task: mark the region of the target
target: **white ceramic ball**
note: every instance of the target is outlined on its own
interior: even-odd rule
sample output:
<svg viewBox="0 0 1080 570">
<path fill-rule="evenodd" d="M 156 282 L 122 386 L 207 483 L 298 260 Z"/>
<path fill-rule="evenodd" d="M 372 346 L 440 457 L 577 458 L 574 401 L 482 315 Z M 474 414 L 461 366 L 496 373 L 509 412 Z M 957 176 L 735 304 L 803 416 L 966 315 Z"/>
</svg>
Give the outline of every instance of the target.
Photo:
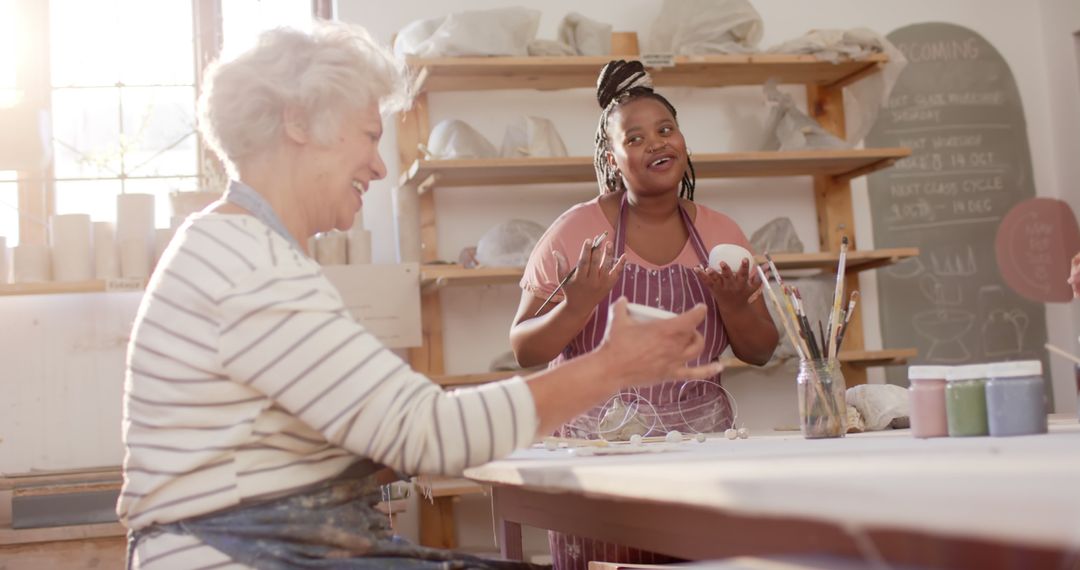
<svg viewBox="0 0 1080 570">
<path fill-rule="evenodd" d="M 737 430 L 733 428 L 728 428 L 730 429 L 725 430 L 724 434 L 727 439 L 732 440 L 736 439 L 738 436 Z"/>
<path fill-rule="evenodd" d="M 697 433 L 695 436 L 695 440 L 700 443 L 702 443 L 706 441 L 706 437 L 704 433 Z"/>
<path fill-rule="evenodd" d="M 732 272 L 738 271 L 744 259 L 749 259 L 753 264 L 753 257 L 750 251 L 736 244 L 719 244 L 712 249 L 709 256 L 709 267 L 720 272 L 720 263 L 725 262 Z"/>
<path fill-rule="evenodd" d="M 643 445 L 643 437 L 639 434 L 633 434 L 630 438 L 630 444 L 634 446 L 639 446 Z"/>
<path fill-rule="evenodd" d="M 738 437 L 742 439 L 746 439 L 749 437 L 749 433 L 748 428 L 742 427 L 744 428 L 739 428 L 737 431 Z"/>
<path fill-rule="evenodd" d="M 667 433 L 665 437 L 665 441 L 669 443 L 677 443 L 682 441 L 682 434 L 677 430 L 672 430 Z"/>
</svg>

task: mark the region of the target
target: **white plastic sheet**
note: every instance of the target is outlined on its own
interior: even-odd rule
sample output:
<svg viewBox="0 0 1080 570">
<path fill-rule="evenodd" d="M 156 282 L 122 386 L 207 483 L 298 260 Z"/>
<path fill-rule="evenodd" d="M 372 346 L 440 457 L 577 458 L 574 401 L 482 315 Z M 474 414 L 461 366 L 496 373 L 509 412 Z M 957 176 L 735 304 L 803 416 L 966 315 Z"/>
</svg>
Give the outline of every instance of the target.
<svg viewBox="0 0 1080 570">
<path fill-rule="evenodd" d="M 877 53 L 885 53 L 888 57 L 888 62 L 881 71 L 844 88 L 844 105 L 846 117 L 847 141 L 853 145 L 863 140 L 873 126 L 881 106 L 885 104 L 898 77 L 908 63 L 903 53 L 884 37 L 876 32 L 866 28 L 855 28 L 848 30 L 814 30 L 801 37 L 787 41 L 768 50 L 775 53 L 810 54 L 826 61 L 835 62 L 845 58 L 862 59 Z"/>
<path fill-rule="evenodd" d="M 499 155 L 492 143 L 472 127 L 463 121 L 457 120 L 445 120 L 437 124 L 432 130 L 426 147 L 422 149 L 429 158 L 442 159 L 474 159 L 493 158 Z"/>
<path fill-rule="evenodd" d="M 847 389 L 845 397 L 847 403 L 857 409 L 862 417 L 866 430 L 874 431 L 885 429 L 893 419 L 909 416 L 909 403 L 907 390 L 899 386 L 887 384 L 866 384 L 851 387 Z"/>
<path fill-rule="evenodd" d="M 760 146 L 761 150 L 772 151 L 778 150 L 783 151 L 814 149 L 847 148 L 849 145 L 843 140 L 831 134 L 798 108 L 790 95 L 779 90 L 774 82 L 770 81 L 764 88 L 766 97 L 772 106 L 764 130 L 764 140 Z"/>
<path fill-rule="evenodd" d="M 577 55 L 590 56 L 608 55 L 611 51 L 611 38 L 613 29 L 611 25 L 595 21 L 575 12 L 571 12 L 564 17 L 559 26 L 558 37 L 561 42 L 574 48 Z"/>
<path fill-rule="evenodd" d="M 403 28 L 398 34 L 394 44 L 394 52 L 400 56 L 408 55 L 422 57 L 510 56 L 528 56 L 527 45 L 535 38 L 540 18 L 540 11 L 517 7 L 504 8 L 454 13 L 444 17 L 412 22 Z"/>
<path fill-rule="evenodd" d="M 513 219 L 497 225 L 484 234 L 477 243 L 476 252 L 476 259 L 480 265 L 491 267 L 524 267 L 532 251 L 546 229 L 538 223 L 525 220 Z"/>
<path fill-rule="evenodd" d="M 755 50 L 763 35 L 763 19 L 747 0 L 664 0 L 660 13 L 651 30 L 648 51 L 654 53 L 668 53 L 682 55 L 728 53 L 747 53 Z"/>
<path fill-rule="evenodd" d="M 514 124 L 508 126 L 504 136 L 500 153 L 502 157 L 564 157 L 568 154 L 564 143 L 552 122 L 545 118 L 527 116 L 521 118 Z"/>
</svg>

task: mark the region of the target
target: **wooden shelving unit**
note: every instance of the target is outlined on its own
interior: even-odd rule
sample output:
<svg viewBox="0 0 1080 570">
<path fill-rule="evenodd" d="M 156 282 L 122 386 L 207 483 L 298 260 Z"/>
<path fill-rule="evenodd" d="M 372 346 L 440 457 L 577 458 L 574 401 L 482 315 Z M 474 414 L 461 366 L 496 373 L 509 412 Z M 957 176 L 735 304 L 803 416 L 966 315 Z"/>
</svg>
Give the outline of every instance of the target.
<svg viewBox="0 0 1080 570">
<path fill-rule="evenodd" d="M 762 85 L 772 78 L 783 84 L 815 85 L 837 89 L 874 73 L 888 60 L 885 55 L 876 55 L 859 61 L 826 62 L 809 55 L 769 54 L 715 55 L 674 57 L 674 66 L 650 71 L 657 87 L 720 87 L 744 85 Z M 600 57 L 540 57 L 520 58 L 508 57 L 411 59 L 408 66 L 417 72 L 414 87 L 417 93 L 514 89 L 556 90 L 578 88 L 595 88 L 598 70 L 612 58 Z M 620 56 L 630 60 L 634 56 Z"/>
<path fill-rule="evenodd" d="M 697 179 L 753 177 L 825 176 L 849 180 L 890 166 L 896 161 L 910 155 L 910 149 L 904 148 L 867 149 L 695 154 L 693 158 Z M 595 183 L 595 175 L 592 157 L 562 157 L 558 158 L 510 158 L 451 160 L 416 160 L 401 177 L 400 183 L 404 186 L 415 186 L 422 192 L 434 187 L 440 188 L 526 184 Z"/>
<path fill-rule="evenodd" d="M 437 92 L 512 89 L 554 90 L 595 87 L 597 72 L 611 57 L 466 58 L 412 59 L 409 66 L 416 71 L 414 104 L 397 121 L 401 190 L 406 199 L 419 202 L 419 237 L 424 288 L 422 297 L 423 345 L 409 351 L 411 366 L 447 387 L 483 383 L 511 376 L 512 372 L 446 375 L 443 351 L 440 289 L 445 286 L 515 283 L 521 277 L 520 268 L 484 268 L 467 270 L 455 265 L 434 265 L 439 258 L 434 190 L 458 187 L 497 186 L 505 193 L 513 185 L 578 183 L 595 183 L 591 157 L 443 161 L 423 159 L 417 145 L 427 142 L 430 132 L 428 95 Z M 774 177 L 811 176 L 819 225 L 818 254 L 777 254 L 774 258 L 783 271 L 805 270 L 830 271 L 836 265 L 841 236 L 855 237 L 850 180 L 890 166 L 911 153 L 905 148 L 847 150 L 694 154 L 697 178 Z M 674 66 L 651 70 L 657 87 L 718 87 L 763 84 L 770 80 L 806 86 L 809 112 L 826 130 L 844 139 L 845 133 L 842 87 L 878 72 L 887 59 L 884 55 L 834 64 L 803 55 L 758 54 L 675 57 Z M 854 313 L 841 358 L 849 385 L 866 382 L 865 367 L 904 363 L 916 354 L 913 349 L 865 351 L 860 311 Z M 452 498 L 441 497 L 421 512 L 421 543 L 433 546 L 452 546 Z M 918 255 L 917 248 L 859 251 L 853 241 L 848 259 L 847 290 L 858 288 L 858 273 Z"/>
</svg>

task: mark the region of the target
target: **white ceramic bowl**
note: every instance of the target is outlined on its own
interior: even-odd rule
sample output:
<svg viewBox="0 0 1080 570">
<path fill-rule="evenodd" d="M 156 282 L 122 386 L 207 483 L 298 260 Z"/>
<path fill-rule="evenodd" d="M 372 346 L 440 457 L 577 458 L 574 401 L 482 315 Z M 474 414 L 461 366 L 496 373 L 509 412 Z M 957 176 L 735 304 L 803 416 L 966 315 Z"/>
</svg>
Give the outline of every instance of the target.
<svg viewBox="0 0 1080 570">
<path fill-rule="evenodd" d="M 750 259 L 750 263 L 753 264 L 753 257 L 750 251 L 736 244 L 719 244 L 712 249 L 709 256 L 709 267 L 720 272 L 720 262 L 726 263 L 733 273 L 738 271 L 742 263 L 743 259 Z"/>
</svg>

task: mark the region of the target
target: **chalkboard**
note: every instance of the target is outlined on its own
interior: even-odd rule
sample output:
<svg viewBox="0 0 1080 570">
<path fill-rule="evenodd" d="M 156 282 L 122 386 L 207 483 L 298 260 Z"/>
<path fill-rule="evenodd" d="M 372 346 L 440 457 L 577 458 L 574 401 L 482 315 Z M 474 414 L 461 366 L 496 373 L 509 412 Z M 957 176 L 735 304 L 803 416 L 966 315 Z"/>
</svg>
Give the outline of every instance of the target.
<svg viewBox="0 0 1080 570">
<path fill-rule="evenodd" d="M 1020 96 L 1009 66 L 997 50 L 980 35 L 964 27 L 942 23 L 923 23 L 900 28 L 887 36 L 909 60 L 865 144 L 874 147 L 902 146 L 912 148 L 912 156 L 868 178 L 875 248 L 918 246 L 920 256 L 878 272 L 879 303 L 884 346 L 918 348 L 917 363 L 950 364 L 1045 358 L 1046 326 L 1043 306 L 1018 295 L 1003 280 L 996 262 L 995 241 L 1001 222 L 1016 204 L 1035 197 L 1025 119 Z M 907 385 L 906 370 L 897 366 L 886 371 L 890 383 Z"/>
</svg>

